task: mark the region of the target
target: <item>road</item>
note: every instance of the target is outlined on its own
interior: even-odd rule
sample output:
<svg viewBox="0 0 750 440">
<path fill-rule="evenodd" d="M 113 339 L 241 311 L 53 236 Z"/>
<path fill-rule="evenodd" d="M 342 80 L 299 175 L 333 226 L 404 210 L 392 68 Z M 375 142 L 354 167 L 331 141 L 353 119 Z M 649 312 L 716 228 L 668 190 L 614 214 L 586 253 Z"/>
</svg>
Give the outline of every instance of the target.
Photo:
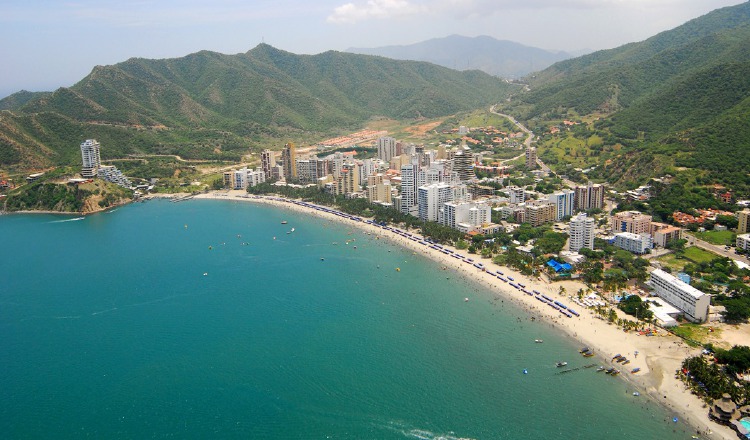
<svg viewBox="0 0 750 440">
<path fill-rule="evenodd" d="M 749 261 L 747 255 L 740 255 L 735 253 L 732 247 L 728 250 L 723 245 L 715 245 L 699 239 L 693 235 L 685 232 L 683 238 L 687 240 L 687 244 L 694 246 L 731 259 L 741 261 L 747 264 Z"/>
</svg>

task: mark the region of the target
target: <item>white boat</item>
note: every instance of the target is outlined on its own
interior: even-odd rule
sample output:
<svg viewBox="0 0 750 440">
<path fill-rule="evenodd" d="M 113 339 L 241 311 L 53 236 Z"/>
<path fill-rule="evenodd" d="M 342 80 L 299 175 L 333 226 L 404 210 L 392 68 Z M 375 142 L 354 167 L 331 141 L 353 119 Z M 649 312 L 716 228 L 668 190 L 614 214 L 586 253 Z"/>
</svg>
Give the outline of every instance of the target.
<svg viewBox="0 0 750 440">
<path fill-rule="evenodd" d="M 563 367 L 568 365 L 568 363 L 564 361 L 560 362 L 558 362 L 556 363 L 556 367 Z"/>
<path fill-rule="evenodd" d="M 535 339 L 534 342 L 537 343 L 543 343 L 543 340 L 539 339 Z"/>
</svg>

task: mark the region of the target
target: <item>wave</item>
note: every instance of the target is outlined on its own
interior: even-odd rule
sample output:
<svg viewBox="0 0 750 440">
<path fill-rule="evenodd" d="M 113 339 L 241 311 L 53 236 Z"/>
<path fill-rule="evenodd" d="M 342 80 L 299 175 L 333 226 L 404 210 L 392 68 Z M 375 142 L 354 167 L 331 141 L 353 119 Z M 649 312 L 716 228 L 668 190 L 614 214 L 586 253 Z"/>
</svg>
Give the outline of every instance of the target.
<svg viewBox="0 0 750 440">
<path fill-rule="evenodd" d="M 459 437 L 454 432 L 444 433 L 437 433 L 424 429 L 411 427 L 399 422 L 392 422 L 388 424 L 388 428 L 401 433 L 407 438 L 422 440 L 475 440 L 468 437 Z"/>
</svg>

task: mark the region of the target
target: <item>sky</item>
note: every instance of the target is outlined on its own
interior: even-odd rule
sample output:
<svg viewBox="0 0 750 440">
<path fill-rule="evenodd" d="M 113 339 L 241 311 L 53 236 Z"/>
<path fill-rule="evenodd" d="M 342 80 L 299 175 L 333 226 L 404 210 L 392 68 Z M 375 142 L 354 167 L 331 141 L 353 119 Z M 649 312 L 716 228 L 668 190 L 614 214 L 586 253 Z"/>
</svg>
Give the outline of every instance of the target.
<svg viewBox="0 0 750 440">
<path fill-rule="evenodd" d="M 311 54 L 354 47 L 373 47 L 408 44 L 455 34 L 473 37 L 483 35 L 545 49 L 570 51 L 607 49 L 642 40 L 721 7 L 739 4 L 746 0 L 209 0 L 0 0 L 0 98 L 20 90 L 48 91 L 71 86 L 89 74 L 94 66 L 116 64 L 132 57 L 151 58 L 173 58 L 204 50 L 230 54 L 245 52 L 263 42 L 280 49 L 299 54 Z"/>
</svg>

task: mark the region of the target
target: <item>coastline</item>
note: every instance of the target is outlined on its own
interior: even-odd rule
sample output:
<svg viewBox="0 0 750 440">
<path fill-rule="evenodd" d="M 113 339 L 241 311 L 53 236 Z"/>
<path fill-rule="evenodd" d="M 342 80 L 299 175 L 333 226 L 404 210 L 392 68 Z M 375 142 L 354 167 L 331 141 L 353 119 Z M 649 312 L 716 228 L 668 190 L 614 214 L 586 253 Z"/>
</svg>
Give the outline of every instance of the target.
<svg viewBox="0 0 750 440">
<path fill-rule="evenodd" d="M 708 420 L 708 409 L 698 397 L 690 393 L 685 386 L 674 374 L 685 357 L 698 354 L 701 350 L 687 346 L 681 339 L 664 332 L 659 336 L 647 337 L 631 332 L 627 333 L 601 319 L 592 311 L 576 305 L 579 317 L 568 318 L 556 310 L 537 300 L 536 296 L 525 294 L 497 278 L 494 273 L 499 270 L 526 285 L 529 291 L 536 290 L 556 301 L 571 305 L 571 296 L 580 288 L 587 289 L 583 283 L 571 280 L 552 283 L 524 276 L 512 269 L 496 265 L 489 260 L 446 246 L 452 252 L 465 258 L 473 258 L 485 264 L 486 272 L 440 251 L 375 225 L 338 216 L 332 213 L 300 205 L 291 200 L 268 196 L 253 196 L 238 190 L 197 194 L 193 198 L 252 202 L 271 206 L 346 224 L 424 256 L 468 280 L 481 284 L 498 298 L 511 301 L 533 317 L 541 319 L 539 325 L 546 325 L 564 332 L 583 346 L 592 348 L 600 365 L 621 367 L 623 379 L 641 393 L 647 395 L 701 434 L 699 438 L 718 439 L 728 439 L 737 438 L 733 430 Z M 620 352 L 632 361 L 625 367 L 609 360 Z M 563 286 L 569 295 L 561 296 L 558 292 L 559 286 Z M 642 370 L 636 374 L 631 374 L 631 369 L 638 367 Z M 181 197 L 171 194 L 159 197 Z"/>
</svg>

